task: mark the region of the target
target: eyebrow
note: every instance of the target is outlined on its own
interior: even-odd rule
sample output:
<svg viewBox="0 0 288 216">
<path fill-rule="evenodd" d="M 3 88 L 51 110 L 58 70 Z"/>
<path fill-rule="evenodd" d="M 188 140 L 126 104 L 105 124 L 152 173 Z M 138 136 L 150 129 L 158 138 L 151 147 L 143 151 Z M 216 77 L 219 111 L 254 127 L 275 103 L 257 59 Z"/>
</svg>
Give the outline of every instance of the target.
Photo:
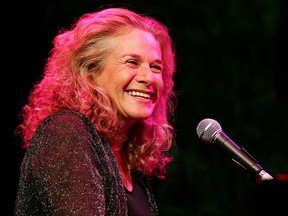
<svg viewBox="0 0 288 216">
<path fill-rule="evenodd" d="M 140 59 L 142 58 L 141 55 L 134 53 L 131 53 L 123 55 L 123 57 L 129 56 L 137 58 L 141 58 Z M 163 62 L 161 59 L 155 59 L 155 61 L 157 64 L 161 64 L 162 66 Z"/>
</svg>

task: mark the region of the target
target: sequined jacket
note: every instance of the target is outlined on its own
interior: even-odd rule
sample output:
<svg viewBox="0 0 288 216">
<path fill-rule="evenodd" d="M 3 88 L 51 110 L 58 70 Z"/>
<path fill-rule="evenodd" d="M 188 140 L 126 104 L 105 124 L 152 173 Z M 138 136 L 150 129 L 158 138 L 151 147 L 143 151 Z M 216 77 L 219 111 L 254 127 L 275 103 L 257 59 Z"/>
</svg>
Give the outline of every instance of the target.
<svg viewBox="0 0 288 216">
<path fill-rule="evenodd" d="M 93 126 L 90 120 L 78 112 L 65 110 L 57 113 L 45 119 L 40 125 L 35 133 L 30 145 L 26 151 L 22 162 L 21 167 L 18 189 L 15 206 L 15 216 L 38 216 L 42 215 L 81 216 L 113 215 L 122 216 L 128 215 L 128 210 L 127 199 L 124 187 L 122 183 L 115 158 L 106 140 L 101 138 Z M 145 190 L 151 210 L 153 216 L 158 214 L 156 203 L 149 183 L 142 177 L 141 184 L 145 186 Z"/>
</svg>

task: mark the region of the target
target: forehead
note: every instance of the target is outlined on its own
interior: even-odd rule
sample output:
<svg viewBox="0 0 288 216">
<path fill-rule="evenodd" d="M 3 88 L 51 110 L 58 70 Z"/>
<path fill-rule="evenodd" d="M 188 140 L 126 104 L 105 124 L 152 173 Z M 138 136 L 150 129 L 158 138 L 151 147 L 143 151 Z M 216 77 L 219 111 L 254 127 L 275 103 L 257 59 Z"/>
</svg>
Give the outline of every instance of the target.
<svg viewBox="0 0 288 216">
<path fill-rule="evenodd" d="M 114 47 L 114 52 L 132 52 L 130 51 L 143 53 L 145 52 L 149 53 L 150 51 L 153 55 L 157 54 L 158 56 L 161 55 L 161 49 L 159 44 L 155 37 L 154 37 L 152 33 L 143 30 L 137 29 L 133 29 L 131 30 L 126 32 L 112 39 L 113 43 L 112 50 Z"/>
</svg>

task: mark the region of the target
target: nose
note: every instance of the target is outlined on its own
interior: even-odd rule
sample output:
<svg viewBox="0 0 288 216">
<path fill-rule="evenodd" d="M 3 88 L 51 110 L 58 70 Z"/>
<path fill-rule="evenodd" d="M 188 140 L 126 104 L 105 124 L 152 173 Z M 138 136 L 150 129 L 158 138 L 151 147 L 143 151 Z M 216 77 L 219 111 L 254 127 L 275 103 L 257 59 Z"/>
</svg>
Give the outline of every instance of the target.
<svg viewBox="0 0 288 216">
<path fill-rule="evenodd" d="M 151 84 L 153 81 L 153 73 L 150 67 L 148 66 L 146 67 L 141 68 L 141 69 L 137 75 L 137 81 L 141 83 L 144 83 L 146 85 L 151 85 Z"/>
</svg>

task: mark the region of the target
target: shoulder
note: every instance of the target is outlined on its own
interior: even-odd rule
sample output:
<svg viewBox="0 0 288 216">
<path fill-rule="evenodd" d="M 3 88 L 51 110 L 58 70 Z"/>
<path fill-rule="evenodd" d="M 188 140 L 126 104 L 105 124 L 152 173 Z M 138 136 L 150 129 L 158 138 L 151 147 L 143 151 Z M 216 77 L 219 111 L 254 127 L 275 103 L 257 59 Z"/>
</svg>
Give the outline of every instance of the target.
<svg viewBox="0 0 288 216">
<path fill-rule="evenodd" d="M 40 124 L 36 133 L 42 131 L 49 132 L 60 132 L 64 131 L 69 133 L 69 129 L 71 132 L 75 132 L 79 131 L 88 130 L 94 129 L 94 127 L 92 123 L 86 116 L 79 112 L 71 110 L 64 110 L 57 112 L 49 116 Z"/>
<path fill-rule="evenodd" d="M 49 116 L 44 120 L 40 126 L 44 125 L 55 124 L 65 125 L 70 124 L 71 126 L 76 123 L 82 123 L 88 125 L 91 123 L 89 119 L 86 116 L 79 112 L 71 110 L 64 110 L 57 112 Z"/>
<path fill-rule="evenodd" d="M 38 145 L 41 143 L 44 145 L 49 143 L 50 145 L 53 143 L 58 145 L 58 146 L 66 144 L 66 145 L 74 143 L 74 147 L 78 143 L 88 142 L 89 143 L 95 141 L 95 138 L 99 140 L 100 138 L 97 133 L 91 121 L 84 115 L 79 112 L 70 110 L 64 110 L 53 114 L 46 118 L 39 126 L 35 133 L 31 143 L 33 146 L 33 143 Z"/>
</svg>

